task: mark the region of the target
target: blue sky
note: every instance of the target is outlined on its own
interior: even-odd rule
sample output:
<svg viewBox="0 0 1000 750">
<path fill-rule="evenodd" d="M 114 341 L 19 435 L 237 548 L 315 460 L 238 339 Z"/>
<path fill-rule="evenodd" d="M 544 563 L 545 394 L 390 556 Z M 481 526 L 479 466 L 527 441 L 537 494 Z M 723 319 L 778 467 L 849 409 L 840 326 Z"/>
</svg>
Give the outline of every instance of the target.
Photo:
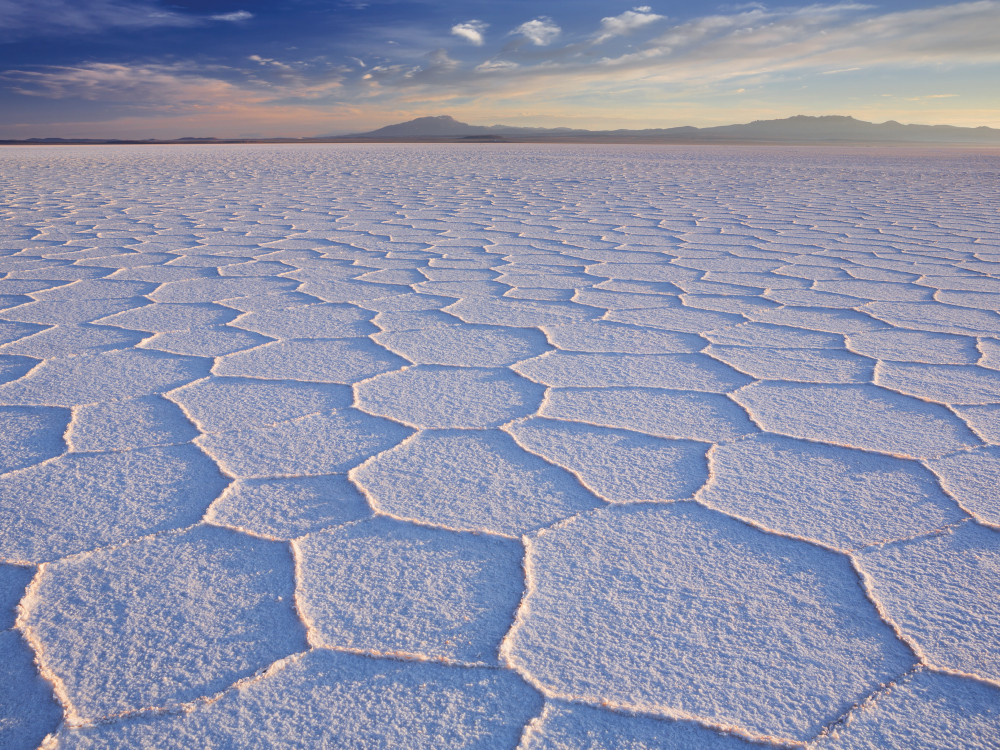
<svg viewBox="0 0 1000 750">
<path fill-rule="evenodd" d="M 61 137 L 301 136 L 355 132 L 424 115 L 447 114 L 472 123 L 605 128 L 724 124 L 802 114 L 849 114 L 864 119 L 1000 127 L 1000 0 L 947 3 L 907 0 L 779 5 L 676 2 L 642 5 L 614 0 L 525 0 L 454 2 L 435 0 L 305 0 L 173 2 L 161 0 L 0 0 L 0 138 Z"/>
</svg>

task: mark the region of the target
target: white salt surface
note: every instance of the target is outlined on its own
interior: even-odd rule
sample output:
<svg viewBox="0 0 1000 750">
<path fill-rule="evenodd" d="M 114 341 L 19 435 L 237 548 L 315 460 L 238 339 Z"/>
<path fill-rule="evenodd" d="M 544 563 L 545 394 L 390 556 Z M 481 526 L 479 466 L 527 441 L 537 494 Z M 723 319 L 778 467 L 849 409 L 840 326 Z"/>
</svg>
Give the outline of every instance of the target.
<svg viewBox="0 0 1000 750">
<path fill-rule="evenodd" d="M 959 151 L 466 145 L 1 148 L 0 155 L 0 489 L 0 748 L 382 747 L 660 750 L 674 748 L 994 748 L 1000 746 L 1000 224 L 996 217 L 1000 156 Z"/>
</svg>

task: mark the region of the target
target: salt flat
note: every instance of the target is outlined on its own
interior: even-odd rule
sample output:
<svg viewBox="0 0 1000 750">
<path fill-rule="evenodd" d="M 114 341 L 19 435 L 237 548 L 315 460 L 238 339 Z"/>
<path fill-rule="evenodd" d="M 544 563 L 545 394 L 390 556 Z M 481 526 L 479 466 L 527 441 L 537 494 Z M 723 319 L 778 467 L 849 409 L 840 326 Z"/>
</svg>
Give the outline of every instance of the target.
<svg viewBox="0 0 1000 750">
<path fill-rule="evenodd" d="M 1000 748 L 1000 153 L 954 150 L 472 145 L 43 147 L 0 150 L 0 540 L 0 746 L 7 748 L 666 748 Z"/>
</svg>

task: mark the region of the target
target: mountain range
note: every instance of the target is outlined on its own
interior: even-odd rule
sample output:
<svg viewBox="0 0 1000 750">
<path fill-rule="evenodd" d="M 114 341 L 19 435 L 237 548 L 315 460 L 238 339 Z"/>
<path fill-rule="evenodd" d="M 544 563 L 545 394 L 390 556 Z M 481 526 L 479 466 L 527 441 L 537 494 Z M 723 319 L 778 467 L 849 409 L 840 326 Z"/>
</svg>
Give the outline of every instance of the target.
<svg viewBox="0 0 1000 750">
<path fill-rule="evenodd" d="M 667 128 L 596 130 L 467 124 L 445 115 L 421 117 L 366 132 L 310 137 L 240 138 L 189 137 L 163 140 L 154 139 L 36 138 L 21 140 L 0 140 L 0 144 L 141 144 L 369 142 L 518 142 L 713 144 L 912 144 L 937 145 L 1000 146 L 1000 129 L 985 127 L 970 128 L 945 125 L 902 124 L 895 121 L 872 123 L 845 116 L 811 116 L 799 115 L 783 119 L 757 120 L 749 123 L 700 128 L 687 126 Z"/>
<path fill-rule="evenodd" d="M 463 123 L 448 115 L 423 117 L 371 131 L 344 136 L 327 136 L 335 139 L 383 140 L 558 141 L 716 143 L 898 143 L 1000 145 L 1000 129 L 985 127 L 970 128 L 945 125 L 903 124 L 893 121 L 875 124 L 846 116 L 810 116 L 800 115 L 782 119 L 753 121 L 749 123 L 700 128 L 690 126 L 633 130 L 623 129 L 598 131 L 566 128 L 545 128 L 498 125 L 486 126 Z"/>
</svg>

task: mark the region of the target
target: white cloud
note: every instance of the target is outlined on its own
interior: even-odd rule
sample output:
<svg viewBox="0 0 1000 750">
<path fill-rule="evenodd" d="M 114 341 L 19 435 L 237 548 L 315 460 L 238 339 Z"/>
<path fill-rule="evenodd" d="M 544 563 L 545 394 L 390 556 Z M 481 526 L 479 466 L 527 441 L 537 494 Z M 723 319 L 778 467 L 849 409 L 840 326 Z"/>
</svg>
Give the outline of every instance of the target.
<svg viewBox="0 0 1000 750">
<path fill-rule="evenodd" d="M 291 71 L 293 70 L 292 66 L 274 59 L 264 57 L 254 54 L 249 56 L 246 58 L 263 66 L 271 66 L 286 71 Z"/>
<path fill-rule="evenodd" d="M 464 39 L 477 46 L 482 46 L 484 42 L 484 33 L 488 25 L 484 22 L 475 19 L 454 25 L 451 29 L 451 33 Z"/>
<path fill-rule="evenodd" d="M 606 17 L 601 20 L 601 30 L 594 40 L 599 43 L 616 36 L 627 34 L 664 18 L 664 16 L 653 13 L 650 6 L 638 6 L 617 16 Z"/>
<path fill-rule="evenodd" d="M 238 22 L 248 20 L 254 17 L 253 13 L 243 10 L 233 12 L 213 15 L 209 16 L 213 20 L 231 22 Z"/>
<path fill-rule="evenodd" d="M 540 17 L 521 24 L 511 33 L 520 34 L 537 46 L 544 46 L 549 44 L 555 40 L 561 32 L 560 27 L 553 22 L 551 18 L 545 17 Z"/>
<path fill-rule="evenodd" d="M 519 68 L 518 64 L 510 61 L 498 60 L 489 60 L 475 67 L 475 71 L 482 73 L 490 73 L 507 72 Z"/>
</svg>

